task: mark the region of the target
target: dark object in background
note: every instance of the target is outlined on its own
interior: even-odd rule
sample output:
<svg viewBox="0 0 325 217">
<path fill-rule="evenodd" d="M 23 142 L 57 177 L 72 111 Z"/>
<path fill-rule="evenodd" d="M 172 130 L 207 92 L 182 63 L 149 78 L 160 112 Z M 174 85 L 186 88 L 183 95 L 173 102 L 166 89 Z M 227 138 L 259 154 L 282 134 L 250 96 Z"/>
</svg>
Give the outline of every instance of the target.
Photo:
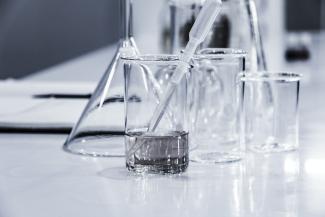
<svg viewBox="0 0 325 217">
<path fill-rule="evenodd" d="M 0 80 L 8 77 L 19 78 L 48 67 L 59 63 L 104 46 L 118 41 L 118 0 L 98 0 L 94 1 L 84 0 L 30 0 L 26 1 L 22 0 L 0 0 Z"/>
<path fill-rule="evenodd" d="M 322 18 L 321 15 L 321 1 L 323 0 L 286 0 L 286 8 L 285 12 L 286 16 L 286 29 L 289 31 L 316 31 L 321 29 Z"/>
<path fill-rule="evenodd" d="M 231 31 L 230 33 L 231 28 L 231 24 L 229 19 L 226 15 L 222 15 L 219 22 L 215 23 L 213 29 L 214 27 L 213 35 L 211 36 L 212 38 L 208 47 L 212 47 L 229 48 L 230 44 L 230 39 Z"/>
<path fill-rule="evenodd" d="M 221 15 L 220 20 L 220 21 L 214 23 L 213 28 L 213 34 L 207 37 L 212 37 L 209 39 L 210 43 L 206 46 L 211 47 L 228 48 L 230 44 L 230 34 L 231 24 L 229 18 L 225 15 Z M 195 21 L 196 17 L 199 12 L 201 8 L 201 6 L 192 5 L 192 9 L 193 13 L 190 19 L 181 27 L 179 35 L 181 36 L 181 46 L 185 47 L 187 43 L 189 40 L 189 34 L 192 27 Z"/>
<path fill-rule="evenodd" d="M 185 47 L 187 44 L 189 40 L 189 34 L 198 14 L 202 7 L 203 6 L 199 5 L 193 4 L 191 7 L 191 13 L 192 13 L 191 17 L 180 29 L 179 35 L 181 36 L 180 42 L 182 47 Z"/>
<path fill-rule="evenodd" d="M 301 46 L 292 47 L 288 48 L 287 49 L 285 53 L 285 57 L 288 62 L 301 61 L 308 61 L 306 60 L 310 59 L 310 52 L 306 46 L 301 45 Z"/>
</svg>

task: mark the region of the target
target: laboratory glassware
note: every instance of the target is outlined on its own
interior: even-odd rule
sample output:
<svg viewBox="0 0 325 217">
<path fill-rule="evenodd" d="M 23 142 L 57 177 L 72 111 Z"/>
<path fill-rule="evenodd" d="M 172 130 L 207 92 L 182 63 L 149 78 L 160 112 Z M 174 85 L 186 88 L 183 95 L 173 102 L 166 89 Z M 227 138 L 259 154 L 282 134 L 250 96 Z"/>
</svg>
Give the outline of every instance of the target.
<svg viewBox="0 0 325 217">
<path fill-rule="evenodd" d="M 243 121 L 242 141 L 250 151 L 266 153 L 271 152 L 278 152 L 289 151 L 297 149 L 299 145 L 299 121 L 298 117 L 299 111 L 299 102 L 300 80 L 301 76 L 299 74 L 283 72 L 257 72 L 244 74 L 240 76 L 241 92 L 241 109 Z"/>
<path fill-rule="evenodd" d="M 190 154 L 190 160 L 202 163 L 221 163 L 237 161 L 241 159 L 245 150 L 243 145 L 240 142 L 240 100 L 238 81 L 238 76 L 245 71 L 245 62 L 246 54 L 243 50 L 229 49 L 212 49 L 207 48 L 199 51 L 197 56 L 193 60 L 193 64 L 191 80 L 192 96 L 191 106 L 190 133 L 191 147 L 194 147 Z"/>
<path fill-rule="evenodd" d="M 121 111 L 124 103 L 121 94 L 123 92 L 122 71 L 120 60 L 121 55 L 131 55 L 139 53 L 139 52 L 133 38 L 133 6 L 138 1 L 123 0 L 120 1 L 121 9 L 121 25 L 122 23 L 121 39 L 117 52 L 110 65 L 105 73 L 81 116 L 79 120 L 73 129 L 64 145 L 64 149 L 70 152 L 75 153 L 96 156 L 123 156 L 123 138 L 124 134 L 123 121 Z M 190 46 L 191 50 L 197 46 Z M 218 2 L 217 0 L 212 2 Z"/>
<path fill-rule="evenodd" d="M 244 50 L 248 52 L 247 58 L 247 70 L 266 70 L 267 68 L 259 25 L 256 6 L 254 0 L 222 0 L 222 9 L 205 41 L 201 44 L 201 48 L 232 48 Z M 166 31 L 165 36 L 166 52 L 177 53 L 185 48 L 185 46 L 189 39 L 188 34 L 203 5 L 206 0 L 169 0 L 169 19 L 165 19 L 164 23 Z"/>
<path fill-rule="evenodd" d="M 188 166 L 189 157 L 188 136 L 187 91 L 187 79 L 189 72 L 189 66 L 184 68 L 186 76 L 182 76 L 165 110 L 155 131 L 149 131 L 150 121 L 157 106 L 167 90 L 167 85 L 163 85 L 169 82 L 173 76 L 179 63 L 179 59 L 177 56 L 165 55 L 156 56 L 152 55 L 144 55 L 146 56 L 128 57 L 122 58 L 124 64 L 125 86 L 125 100 L 126 104 L 125 111 L 125 137 L 126 153 L 125 151 L 127 169 L 139 173 L 161 173 L 163 174 L 184 172 Z M 135 101 L 134 97 L 139 97 L 140 101 Z M 164 82 L 159 81 L 164 78 Z"/>
<path fill-rule="evenodd" d="M 121 23 L 120 39 L 116 52 L 112 60 L 91 97 L 82 114 L 64 144 L 63 149 L 71 153 L 94 156 L 124 156 L 124 120 L 123 75 L 123 65 L 120 60 L 121 56 L 126 55 L 131 55 L 138 52 L 133 38 L 131 29 L 132 17 L 132 9 L 130 0 L 120 0 L 120 25 Z M 135 96 L 134 100 L 141 100 Z"/>
<path fill-rule="evenodd" d="M 207 0 L 195 21 L 189 33 L 189 40 L 184 50 L 180 55 L 180 60 L 176 69 L 168 83 L 167 88 L 159 104 L 155 110 L 151 119 L 148 131 L 154 131 L 158 125 L 160 120 L 166 109 L 173 94 L 186 71 L 185 71 L 188 64 L 196 51 L 199 44 L 203 42 L 210 30 L 213 24 L 221 9 L 221 0 Z"/>
</svg>

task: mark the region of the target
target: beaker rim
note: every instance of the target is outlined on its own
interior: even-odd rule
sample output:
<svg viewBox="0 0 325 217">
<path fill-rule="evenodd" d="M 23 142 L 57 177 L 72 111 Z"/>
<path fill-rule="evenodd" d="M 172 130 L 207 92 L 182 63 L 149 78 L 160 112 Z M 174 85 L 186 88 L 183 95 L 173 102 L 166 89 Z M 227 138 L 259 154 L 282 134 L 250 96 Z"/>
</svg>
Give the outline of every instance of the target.
<svg viewBox="0 0 325 217">
<path fill-rule="evenodd" d="M 205 58 L 205 57 L 209 58 L 213 57 L 220 58 L 244 58 L 247 56 L 247 52 L 243 50 L 239 49 L 231 48 L 205 48 L 198 51 L 194 58 Z"/>
<path fill-rule="evenodd" d="M 170 64 L 171 63 L 175 63 L 175 64 L 179 61 L 179 57 L 178 55 L 170 54 L 143 54 L 145 55 L 131 56 L 126 56 L 120 58 L 125 61 L 147 62 L 145 63 L 152 62 L 156 62 L 163 63 L 165 62 Z"/>
<path fill-rule="evenodd" d="M 301 80 L 302 76 L 302 75 L 298 73 L 288 72 L 267 71 L 257 71 L 255 72 L 248 72 L 240 73 L 239 77 L 241 81 L 245 82 L 250 81 L 256 81 L 254 82 L 263 81 L 271 81 L 290 82 L 297 82 Z"/>
<path fill-rule="evenodd" d="M 198 51 L 193 57 L 194 60 L 206 58 L 223 58 L 221 59 L 228 58 L 244 58 L 247 56 L 247 52 L 243 50 L 239 49 L 227 48 L 206 48 Z M 177 63 L 179 60 L 179 56 L 181 55 L 171 54 L 142 54 L 144 55 L 132 56 L 122 56 L 121 59 L 125 61 L 129 61 L 146 62 L 146 63 L 151 62 L 160 62 Z"/>
</svg>

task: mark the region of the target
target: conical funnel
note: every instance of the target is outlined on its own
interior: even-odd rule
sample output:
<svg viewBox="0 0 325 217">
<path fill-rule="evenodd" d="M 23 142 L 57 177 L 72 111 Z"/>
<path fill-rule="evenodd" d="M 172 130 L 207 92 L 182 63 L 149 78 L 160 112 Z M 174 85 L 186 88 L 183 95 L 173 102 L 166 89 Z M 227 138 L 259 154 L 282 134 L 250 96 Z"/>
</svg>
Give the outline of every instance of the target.
<svg viewBox="0 0 325 217">
<path fill-rule="evenodd" d="M 63 147 L 66 151 L 73 153 L 94 156 L 124 156 L 124 99 L 123 95 L 124 91 L 123 65 L 120 60 L 121 54 L 126 50 L 135 52 L 137 51 L 136 46 L 130 32 L 131 22 L 131 5 L 129 0 L 120 0 L 121 23 L 122 25 L 121 38 L 117 51 L 108 68 L 104 74 L 76 125 L 73 128 Z M 135 96 L 134 100 L 138 100 Z"/>
</svg>

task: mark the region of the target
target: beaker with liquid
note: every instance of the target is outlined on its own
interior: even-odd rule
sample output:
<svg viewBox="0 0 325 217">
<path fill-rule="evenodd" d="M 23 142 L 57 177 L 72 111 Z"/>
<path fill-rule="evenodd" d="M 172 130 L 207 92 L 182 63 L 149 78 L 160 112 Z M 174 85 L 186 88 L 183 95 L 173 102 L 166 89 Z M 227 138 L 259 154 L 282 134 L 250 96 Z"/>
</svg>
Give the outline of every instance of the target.
<svg viewBox="0 0 325 217">
<path fill-rule="evenodd" d="M 173 74 L 179 62 L 177 56 L 166 55 L 155 56 L 151 55 L 146 56 L 130 57 L 122 58 L 124 65 L 125 87 L 125 127 L 126 165 L 128 170 L 140 173 L 149 173 L 172 174 L 184 172 L 187 169 L 189 160 L 188 121 L 187 106 L 187 76 L 184 76 L 177 87 L 157 127 L 154 131 L 149 131 L 149 127 L 150 121 L 156 108 L 166 91 L 166 84 Z M 140 102 L 132 100 L 135 95 L 141 99 Z"/>
</svg>

